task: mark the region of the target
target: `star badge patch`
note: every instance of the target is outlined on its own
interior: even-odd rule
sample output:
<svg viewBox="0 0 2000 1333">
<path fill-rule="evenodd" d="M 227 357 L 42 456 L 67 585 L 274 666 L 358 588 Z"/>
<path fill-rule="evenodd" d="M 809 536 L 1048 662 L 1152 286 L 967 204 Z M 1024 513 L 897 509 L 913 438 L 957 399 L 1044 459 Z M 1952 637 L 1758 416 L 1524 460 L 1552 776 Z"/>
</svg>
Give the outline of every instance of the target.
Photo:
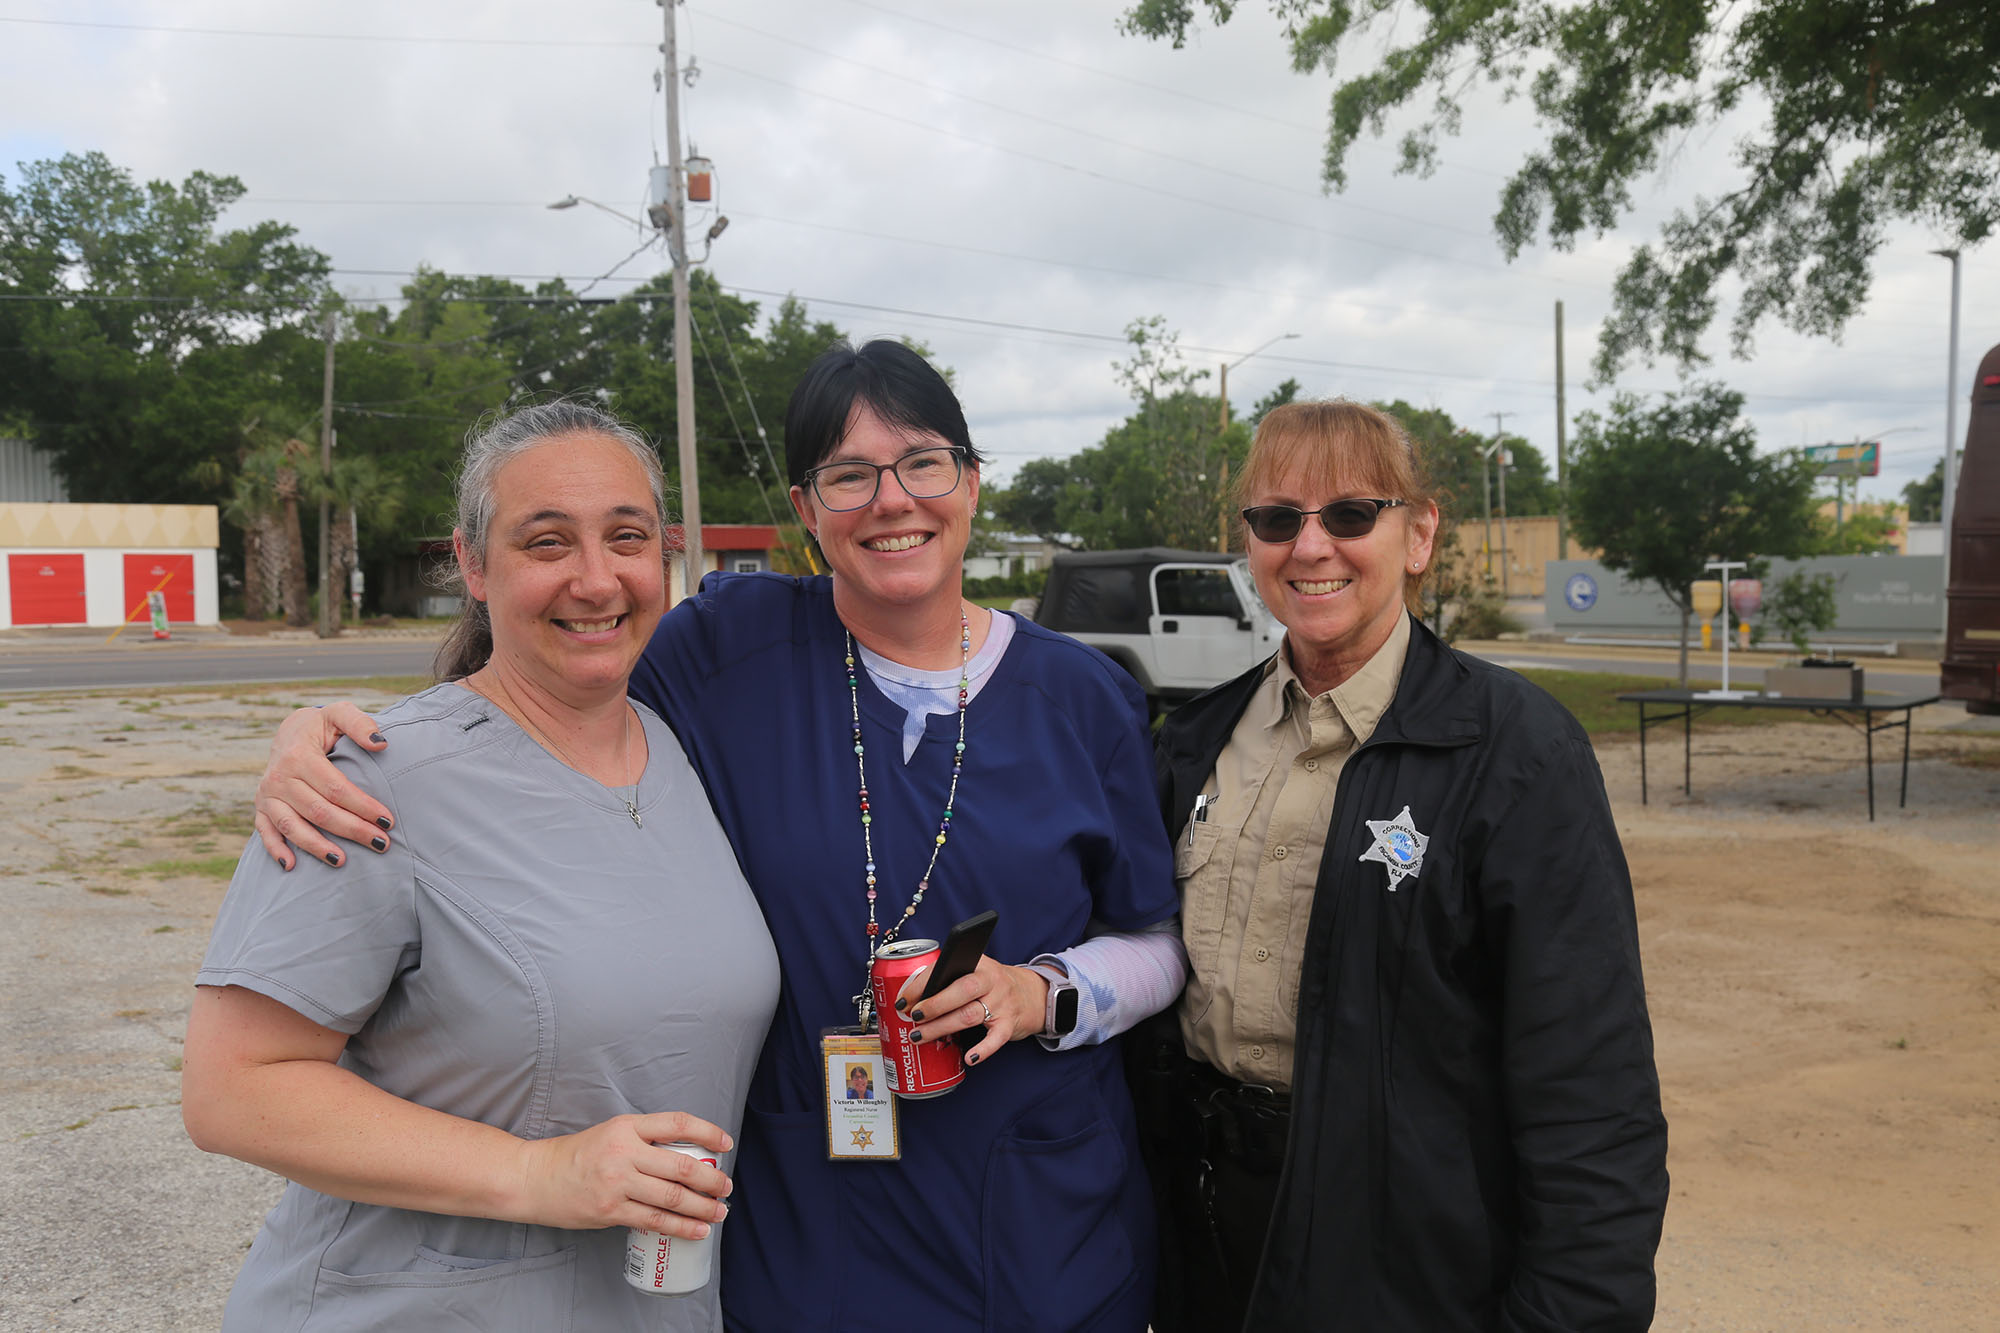
<svg viewBox="0 0 2000 1333">
<path fill-rule="evenodd" d="M 853 1146 L 857 1148 L 866 1148 L 872 1145 L 872 1132 L 865 1128 L 858 1128 L 852 1132 Z"/>
<path fill-rule="evenodd" d="M 1389 820 L 1364 820 L 1374 837 L 1374 843 L 1357 859 L 1362 862 L 1375 861 L 1386 865 L 1389 877 L 1388 889 L 1394 893 L 1403 878 L 1418 876 L 1428 843 L 1428 836 L 1416 830 L 1409 807 L 1405 805 L 1400 814 Z"/>
</svg>

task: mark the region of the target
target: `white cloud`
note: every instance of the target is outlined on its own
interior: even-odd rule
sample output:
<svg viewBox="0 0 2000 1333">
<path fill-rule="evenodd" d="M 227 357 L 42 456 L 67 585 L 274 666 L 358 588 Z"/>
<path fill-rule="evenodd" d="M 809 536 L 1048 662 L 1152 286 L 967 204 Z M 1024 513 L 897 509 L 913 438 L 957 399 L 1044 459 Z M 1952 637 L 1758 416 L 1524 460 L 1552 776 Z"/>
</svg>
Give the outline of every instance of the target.
<svg viewBox="0 0 2000 1333">
<path fill-rule="evenodd" d="M 955 370 L 974 428 L 1003 473 L 1029 458 L 1092 444 L 1127 408 L 1110 368 L 1116 345 L 1037 330 L 1116 336 L 1130 318 L 1161 313 L 1204 367 L 1289 330 L 1299 333 L 1231 373 L 1231 401 L 1245 406 L 1290 374 L 1311 392 L 1409 398 L 1486 429 L 1495 410 L 1549 453 L 1554 438 L 1553 302 L 1564 302 L 1571 412 L 1605 403 L 1582 387 L 1615 270 L 1673 204 L 1728 181 L 1729 133 L 1692 137 L 1624 229 L 1562 255 L 1538 247 L 1507 265 L 1489 231 L 1502 177 L 1533 137 L 1531 108 L 1485 99 L 1428 180 L 1393 175 L 1394 140 L 1358 146 L 1345 195 L 1321 196 L 1318 173 L 1330 78 L 1293 73 L 1267 7 L 1244 3 L 1228 28 L 1199 31 L 1184 51 L 1117 35 L 1119 4 L 1053 0 L 921 5 L 911 0 L 697 0 L 680 24 L 681 48 L 704 72 L 685 98 L 687 132 L 716 164 L 721 207 L 733 217 L 711 265 L 726 285 L 917 312 L 907 316 L 826 303 L 811 311 L 858 334 L 914 334 Z M 253 3 L 249 0 L 17 0 L 0 31 L 0 164 L 98 148 L 141 177 L 179 179 L 195 168 L 242 177 L 251 195 L 235 217 L 287 220 L 342 268 L 596 276 L 638 244 L 634 230 L 590 208 L 550 213 L 542 205 L 573 192 L 635 214 L 665 128 L 653 83 L 661 10 L 648 3 Z M 1763 329 L 1754 362 L 1730 361 L 1719 329 L 1713 375 L 1743 390 L 1767 447 L 1887 431 L 1882 494 L 1927 470 L 1942 447 L 1948 272 L 1917 228 L 1900 229 L 1878 257 L 1876 298 L 1839 344 Z M 1967 258 L 1960 383 L 2000 331 L 2000 259 Z M 327 34 L 317 39 L 64 26 L 77 23 Z M 355 294 L 393 294 L 397 280 L 349 271 L 340 282 Z M 1628 373 L 1626 387 L 1671 388 L 1665 367 Z M 661 261 L 648 253 L 624 271 L 647 276 Z M 525 45 L 408 41 L 429 36 Z"/>
</svg>

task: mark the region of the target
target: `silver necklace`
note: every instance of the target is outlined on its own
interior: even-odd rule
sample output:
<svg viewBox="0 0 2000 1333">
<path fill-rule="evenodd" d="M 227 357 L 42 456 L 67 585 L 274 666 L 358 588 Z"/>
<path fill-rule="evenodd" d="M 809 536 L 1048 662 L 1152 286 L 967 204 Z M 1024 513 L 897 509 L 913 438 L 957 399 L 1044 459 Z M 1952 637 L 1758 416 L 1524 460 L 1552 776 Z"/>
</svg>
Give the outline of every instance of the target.
<svg viewBox="0 0 2000 1333">
<path fill-rule="evenodd" d="M 504 710 L 534 739 L 548 747 L 552 747 L 565 764 L 583 776 L 589 776 L 575 759 L 555 738 L 517 716 L 481 685 L 474 685 L 475 690 L 485 695 Z M 643 829 L 643 820 L 636 803 L 638 780 L 626 786 L 602 785 L 620 800 L 635 826 Z M 633 717 L 631 706 L 626 704 L 621 731 L 619 773 L 629 773 L 629 741 Z M 496 680 L 495 687 L 505 691 Z"/>
</svg>

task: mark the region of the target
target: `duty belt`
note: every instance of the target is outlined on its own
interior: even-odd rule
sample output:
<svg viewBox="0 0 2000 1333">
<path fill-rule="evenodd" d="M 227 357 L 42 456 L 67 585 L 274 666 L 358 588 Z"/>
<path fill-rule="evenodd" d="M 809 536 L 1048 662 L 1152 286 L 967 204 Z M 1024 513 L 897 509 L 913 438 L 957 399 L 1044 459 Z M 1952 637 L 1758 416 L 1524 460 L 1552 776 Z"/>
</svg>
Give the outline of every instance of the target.
<svg viewBox="0 0 2000 1333">
<path fill-rule="evenodd" d="M 1174 1145 L 1180 1154 L 1205 1159 L 1227 1157 L 1245 1170 L 1274 1176 L 1283 1164 L 1291 1116 L 1291 1096 L 1262 1085 L 1242 1083 L 1184 1055 L 1179 1057 L 1172 1072 L 1177 1092 L 1170 1115 Z"/>
</svg>

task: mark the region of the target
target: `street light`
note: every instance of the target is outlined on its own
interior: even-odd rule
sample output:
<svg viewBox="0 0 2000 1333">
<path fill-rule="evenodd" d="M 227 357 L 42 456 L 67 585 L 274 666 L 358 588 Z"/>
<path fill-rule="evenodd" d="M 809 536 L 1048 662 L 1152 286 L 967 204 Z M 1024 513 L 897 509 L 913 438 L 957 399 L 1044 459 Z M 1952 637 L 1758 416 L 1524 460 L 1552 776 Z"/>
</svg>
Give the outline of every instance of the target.
<svg viewBox="0 0 2000 1333">
<path fill-rule="evenodd" d="M 1228 391 L 1228 372 L 1266 350 L 1277 342 L 1297 338 L 1299 334 L 1288 332 L 1274 337 L 1232 361 L 1222 363 L 1219 379 L 1220 415 L 1220 430 L 1225 435 L 1230 422 Z M 1219 482 L 1219 502 L 1218 551 L 1226 553 L 1228 549 L 1228 448 L 1225 437 L 1223 444 L 1223 454 Z"/>
<path fill-rule="evenodd" d="M 564 210 L 571 209 L 581 204 L 587 204 L 622 220 L 641 230 L 646 229 L 646 224 L 640 220 L 591 198 L 570 194 L 545 206 L 550 210 Z"/>
</svg>

